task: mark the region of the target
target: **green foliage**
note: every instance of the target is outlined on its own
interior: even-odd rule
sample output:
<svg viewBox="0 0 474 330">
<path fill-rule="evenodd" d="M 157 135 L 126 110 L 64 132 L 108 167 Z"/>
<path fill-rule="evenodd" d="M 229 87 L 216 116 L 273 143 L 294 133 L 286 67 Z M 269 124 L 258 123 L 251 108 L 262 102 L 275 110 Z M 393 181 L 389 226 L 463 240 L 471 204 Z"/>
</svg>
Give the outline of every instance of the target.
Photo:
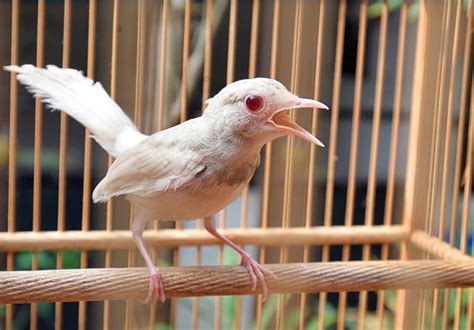
<svg viewBox="0 0 474 330">
<path fill-rule="evenodd" d="M 37 308 L 38 313 L 38 317 L 44 321 L 52 325 L 54 324 L 54 320 L 55 304 L 53 303 L 39 303 Z"/>
<path fill-rule="evenodd" d="M 168 324 L 161 322 L 157 323 L 156 322 L 155 329 L 156 330 L 171 330 L 171 326 Z"/>
<path fill-rule="evenodd" d="M 262 311 L 262 318 L 261 322 L 262 326 L 263 329 L 267 329 L 269 326 L 271 321 L 276 315 L 277 308 L 278 302 L 278 295 L 270 295 L 265 303 L 264 303 Z M 289 296 L 285 297 L 286 302 Z"/>
<path fill-rule="evenodd" d="M 411 22 L 412 21 L 416 20 L 419 14 L 419 2 L 414 2 L 408 9 L 408 18 Z"/>
<path fill-rule="evenodd" d="M 38 263 L 38 267 L 40 270 L 47 269 L 52 269 L 56 268 L 57 253 L 54 251 L 48 251 L 42 250 L 37 252 Z M 30 270 L 32 267 L 32 261 L 33 253 L 30 251 L 24 251 L 18 252 L 15 256 L 15 270 Z M 74 250 L 68 250 L 63 252 L 63 268 L 68 269 L 80 268 L 80 251 Z"/>
<path fill-rule="evenodd" d="M 221 301 L 222 305 L 222 311 L 223 329 L 230 329 L 234 328 L 236 320 L 236 296 L 223 296 Z"/>
<path fill-rule="evenodd" d="M 223 260 L 223 265 L 238 265 L 240 262 L 240 258 L 239 256 L 234 250 L 227 246 L 224 247 Z"/>
<path fill-rule="evenodd" d="M 379 18 L 382 14 L 384 3 L 385 0 L 379 0 L 373 3 L 368 6 L 367 13 L 368 18 L 371 19 Z M 409 20 L 413 21 L 417 19 L 419 12 L 420 5 L 419 1 L 415 1 L 409 5 L 408 10 L 408 16 Z M 387 2 L 389 13 L 395 11 L 399 10 L 405 0 L 387 0 Z M 463 3 L 466 10 L 469 10 L 472 2 L 472 0 L 463 0 Z"/>
<path fill-rule="evenodd" d="M 461 310 L 460 327 L 462 329 L 466 329 L 467 316 L 466 313 L 469 303 L 470 295 L 469 290 L 462 289 L 461 294 L 461 305 L 460 312 Z M 448 324 L 454 324 L 455 317 L 456 311 L 456 307 L 457 289 L 445 289 L 449 290 L 448 313 Z M 438 321 L 441 329 L 442 323 L 441 325 L 442 320 L 441 316 Z M 442 306 L 442 310 L 444 310 L 444 306 Z"/>
<path fill-rule="evenodd" d="M 381 16 L 384 4 L 384 0 L 379 0 L 379 1 L 369 5 L 367 11 L 367 15 L 369 19 L 377 18 Z M 403 2 L 403 0 L 388 0 L 387 3 L 389 12 L 391 12 L 397 10 L 402 6 Z"/>
<path fill-rule="evenodd" d="M 63 268 L 68 269 L 80 268 L 80 263 L 81 255 L 80 251 L 76 250 L 68 250 L 63 252 Z"/>
<path fill-rule="evenodd" d="M 327 302 L 325 306 L 324 317 L 324 328 L 333 328 L 336 326 L 337 322 L 337 310 L 332 304 L 328 303 Z M 306 329 L 310 330 L 312 329 L 316 329 L 318 328 L 319 320 L 319 315 L 316 310 L 313 315 L 306 323 Z M 317 304 L 314 308 L 318 308 Z M 312 311 L 310 310 L 307 312 L 311 313 Z"/>
</svg>

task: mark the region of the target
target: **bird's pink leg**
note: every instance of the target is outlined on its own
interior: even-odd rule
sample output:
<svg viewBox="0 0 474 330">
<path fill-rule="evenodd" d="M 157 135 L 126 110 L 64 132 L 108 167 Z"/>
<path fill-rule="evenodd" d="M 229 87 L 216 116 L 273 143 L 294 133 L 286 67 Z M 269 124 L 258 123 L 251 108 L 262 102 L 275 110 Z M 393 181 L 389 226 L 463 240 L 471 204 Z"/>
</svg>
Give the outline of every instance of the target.
<svg viewBox="0 0 474 330">
<path fill-rule="evenodd" d="M 258 262 L 253 259 L 251 255 L 227 238 L 222 235 L 216 230 L 213 217 L 209 217 L 204 219 L 204 226 L 207 231 L 221 241 L 227 244 L 232 248 L 238 253 L 240 254 L 242 258 L 241 263 L 247 270 L 251 278 L 253 286 L 252 290 L 255 290 L 257 285 L 257 280 L 261 282 L 263 294 L 263 301 L 268 297 L 268 287 L 265 280 L 265 273 L 275 278 L 276 278 L 274 274 L 269 270 L 260 265 Z"/>
<path fill-rule="evenodd" d="M 145 227 L 146 222 L 137 219 L 132 223 L 131 229 L 133 234 L 133 238 L 138 248 L 146 263 L 150 273 L 150 282 L 148 294 L 144 301 L 145 303 L 154 302 L 158 299 L 162 302 L 164 302 L 166 298 L 164 291 L 163 282 L 160 273 L 159 269 L 155 266 L 145 246 L 142 234 Z"/>
</svg>

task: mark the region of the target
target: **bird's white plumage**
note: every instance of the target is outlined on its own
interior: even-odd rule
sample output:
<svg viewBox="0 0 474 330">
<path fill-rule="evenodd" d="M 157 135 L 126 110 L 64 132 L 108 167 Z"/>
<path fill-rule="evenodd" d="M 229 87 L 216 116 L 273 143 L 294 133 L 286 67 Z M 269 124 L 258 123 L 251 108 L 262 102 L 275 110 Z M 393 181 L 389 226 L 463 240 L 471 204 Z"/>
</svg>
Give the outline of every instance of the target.
<svg viewBox="0 0 474 330">
<path fill-rule="evenodd" d="M 142 197 L 156 196 L 160 194 L 185 188 L 205 168 L 203 154 L 198 151 L 195 143 L 181 143 L 185 141 L 197 142 L 197 138 L 202 130 L 199 125 L 199 121 L 194 120 L 187 123 L 180 132 L 185 134 L 180 137 L 179 132 L 172 128 L 154 134 L 119 156 L 111 166 L 106 176 L 99 184 L 94 191 L 93 196 L 94 201 L 101 202 L 113 196 L 131 194 Z"/>
<path fill-rule="evenodd" d="M 53 65 L 48 65 L 46 69 L 37 68 L 31 65 L 15 66 L 5 66 L 6 70 L 18 73 L 17 77 L 20 82 L 26 85 L 28 90 L 36 96 L 41 97 L 44 103 L 54 109 L 63 110 L 86 127 L 90 129 L 93 136 L 106 151 L 114 157 L 143 140 L 146 136 L 140 133 L 128 117 L 110 97 L 99 82 L 95 83 L 90 79 L 83 76 L 81 72 L 76 70 L 59 68 Z"/>
</svg>

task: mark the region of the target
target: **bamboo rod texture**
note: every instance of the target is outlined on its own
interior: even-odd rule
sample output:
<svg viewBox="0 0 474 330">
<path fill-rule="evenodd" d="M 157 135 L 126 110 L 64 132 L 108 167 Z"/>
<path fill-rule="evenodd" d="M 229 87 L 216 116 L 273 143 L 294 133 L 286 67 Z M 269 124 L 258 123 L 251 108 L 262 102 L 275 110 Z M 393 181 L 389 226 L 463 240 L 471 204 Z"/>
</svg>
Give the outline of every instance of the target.
<svg viewBox="0 0 474 330">
<path fill-rule="evenodd" d="M 68 118 L 66 113 L 61 112 L 59 157 L 60 157 L 59 165 L 58 202 L 58 206 L 57 227 L 58 231 L 64 231 L 65 227 L 66 201 L 67 152 L 68 132 Z M 64 0 L 64 7 L 63 48 L 63 67 L 69 67 L 71 42 L 71 14 L 72 10 L 71 0 Z M 63 313 L 62 303 L 55 303 L 55 328 L 59 329 L 62 327 Z M 61 269 L 63 265 L 63 257 L 61 252 L 57 252 L 57 269 Z"/>
<path fill-rule="evenodd" d="M 7 232 L 14 232 L 16 224 L 16 190 L 17 170 L 16 166 L 17 152 L 17 140 L 18 110 L 17 105 L 18 85 L 15 74 L 11 73 L 10 81 L 9 134 L 9 147 L 8 170 L 8 199 Z M 10 60 L 12 64 L 18 64 L 19 50 L 19 28 L 20 6 L 19 0 L 12 1 L 11 24 L 11 51 Z M 13 305 L 6 305 L 6 311 L 5 324 L 6 328 L 11 329 L 13 322 Z M 14 253 L 7 253 L 6 270 L 13 270 L 14 264 Z"/>
<path fill-rule="evenodd" d="M 408 239 L 409 233 L 403 226 L 395 225 L 393 226 L 355 226 L 348 228 L 343 226 L 300 228 L 295 227 L 284 229 L 278 228 L 228 229 L 220 230 L 221 233 L 238 244 L 265 246 L 277 246 L 335 244 L 394 243 Z M 13 251 L 47 249 L 53 250 L 72 249 L 97 250 L 128 249 L 136 247 L 129 230 L 105 231 L 70 231 L 58 232 L 54 231 L 46 232 L 30 232 L 0 233 L 0 251 Z M 144 232 L 144 238 L 148 247 L 173 247 L 218 244 L 222 243 L 202 229 L 187 229 L 185 230 L 148 230 Z"/>
<path fill-rule="evenodd" d="M 360 121 L 362 102 L 363 74 L 364 73 L 367 29 L 367 0 L 362 0 L 360 4 L 359 15 L 358 41 L 357 48 L 356 73 L 354 92 L 354 99 L 352 124 L 350 153 L 348 179 L 347 182 L 347 191 L 345 217 L 345 226 L 352 226 L 354 219 L 354 208 L 357 180 L 358 144 L 360 125 Z M 338 330 L 344 329 L 347 297 L 345 292 L 339 296 L 338 321 Z M 350 260 L 350 246 L 346 245 L 343 248 L 342 256 L 344 262 Z"/>
<path fill-rule="evenodd" d="M 474 262 L 460 261 L 386 261 L 382 262 L 370 261 L 282 264 L 266 265 L 277 277 L 268 279 L 269 291 L 275 293 L 329 292 L 371 290 L 441 288 L 474 286 Z M 143 268 L 103 268 L 95 269 L 25 271 L 8 271 L 0 273 L 0 303 L 13 303 L 17 304 L 37 302 L 141 299 L 146 295 L 149 283 L 148 271 Z M 199 266 L 195 267 L 171 267 L 161 269 L 166 293 L 168 297 L 180 297 L 253 294 L 251 281 L 246 270 L 239 266 Z M 260 286 L 255 292 L 260 293 Z"/>
<path fill-rule="evenodd" d="M 460 250 L 456 248 L 436 237 L 431 236 L 427 233 L 423 231 L 415 231 L 410 237 L 410 242 L 425 252 L 429 254 L 443 259 L 464 260 L 473 260 L 472 258 Z"/>
</svg>

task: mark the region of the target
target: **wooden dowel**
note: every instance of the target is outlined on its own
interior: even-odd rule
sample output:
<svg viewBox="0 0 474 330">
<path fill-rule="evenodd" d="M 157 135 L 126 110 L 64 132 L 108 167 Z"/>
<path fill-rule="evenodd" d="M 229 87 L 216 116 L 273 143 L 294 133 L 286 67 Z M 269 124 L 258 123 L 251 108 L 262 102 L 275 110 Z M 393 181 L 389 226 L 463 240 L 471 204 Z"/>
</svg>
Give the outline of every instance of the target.
<svg viewBox="0 0 474 330">
<path fill-rule="evenodd" d="M 380 20 L 379 45 L 378 54 L 374 106 L 372 125 L 368 175 L 365 217 L 364 224 L 369 226 L 373 225 L 375 215 L 377 179 L 377 172 L 379 155 L 380 135 L 381 128 L 384 81 L 385 62 L 386 54 L 386 43 L 388 27 L 389 13 L 389 8 L 386 2 L 382 6 L 382 12 Z M 364 291 L 359 294 L 358 330 L 362 330 L 366 328 L 366 313 L 368 301 L 368 293 Z M 367 244 L 363 246 L 362 256 L 363 260 L 369 260 L 371 255 L 371 246 Z"/>
<path fill-rule="evenodd" d="M 421 260 L 419 261 L 371 261 L 282 264 L 266 265 L 277 277 L 267 279 L 270 293 L 296 293 L 374 290 L 465 287 L 474 286 L 474 261 Z M 147 293 L 149 284 L 149 276 L 147 268 L 123 268 L 107 269 L 96 269 L 53 270 L 31 271 L 12 271 L 0 272 L 0 304 L 11 303 L 20 304 L 33 302 L 122 300 L 127 299 L 143 299 Z M 240 266 L 198 266 L 196 267 L 168 267 L 161 270 L 167 297 L 182 297 L 253 294 L 251 281 L 245 268 Z M 261 293 L 261 287 L 258 286 L 256 292 Z"/>
<path fill-rule="evenodd" d="M 272 142 L 268 142 L 265 147 L 263 179 L 262 196 L 261 219 L 260 228 L 268 228 L 270 197 L 270 187 L 272 150 Z M 280 0 L 275 0 L 273 8 L 272 29 L 270 64 L 270 78 L 275 79 L 277 74 L 278 52 L 280 25 Z M 258 296 L 256 304 L 255 320 L 256 329 L 262 329 L 263 307 L 263 302 L 261 296 Z M 260 247 L 259 252 L 259 263 L 265 263 L 266 251 L 265 247 Z"/>
<path fill-rule="evenodd" d="M 348 228 L 344 226 L 322 227 L 313 227 L 309 228 L 297 227 L 283 229 L 279 228 L 223 229 L 221 233 L 238 244 L 268 246 L 314 245 L 331 244 L 395 243 L 407 239 L 410 233 L 402 226 L 396 225 L 392 226 L 355 226 Z M 130 249 L 135 247 L 131 232 L 126 230 L 119 230 L 109 231 L 103 230 L 101 231 L 70 231 L 58 232 L 54 231 L 42 232 L 20 232 L 10 233 L 4 232 L 0 233 L 0 251 L 43 250 L 79 249 L 92 250 Z M 171 229 L 162 231 L 148 230 L 144 232 L 144 238 L 148 247 L 173 247 L 220 244 L 217 239 L 201 229 L 189 229 L 180 231 Z"/>
<path fill-rule="evenodd" d="M 394 214 L 393 212 L 395 200 L 395 193 L 396 175 L 398 160 L 397 158 L 400 127 L 400 118 L 402 102 L 404 74 L 405 52 L 405 44 L 407 25 L 407 17 L 408 5 L 406 0 L 401 4 L 400 13 L 400 19 L 398 44 L 395 83 L 393 114 L 390 142 L 389 163 L 387 177 L 387 188 L 385 198 L 384 225 L 392 225 Z M 377 307 L 377 318 L 378 322 L 377 329 L 383 329 L 384 314 L 385 308 L 385 292 L 378 292 Z M 381 256 L 382 261 L 389 259 L 389 245 L 382 245 Z"/>
<path fill-rule="evenodd" d="M 334 63 L 334 77 L 332 91 L 332 96 L 331 119 L 329 138 L 327 176 L 325 199 L 324 220 L 324 226 L 328 227 L 332 225 L 334 198 L 335 174 L 338 130 L 341 87 L 342 68 L 346 20 L 347 4 L 345 0 L 340 0 L 338 10 L 338 17 L 335 56 Z M 321 293 L 319 297 L 319 317 L 318 328 L 324 329 L 326 303 L 327 297 L 327 293 Z M 322 254 L 321 259 L 323 262 L 329 260 L 330 248 L 327 244 L 322 247 Z"/>
<path fill-rule="evenodd" d="M 320 98 L 322 81 L 321 83 L 323 57 L 324 41 L 324 33 L 326 4 L 324 0 L 319 3 L 318 12 L 317 39 L 316 59 L 314 77 L 314 86 L 313 95 L 316 100 Z M 313 220 L 313 206 L 315 182 L 315 170 L 317 162 L 316 157 L 316 144 L 310 144 L 310 151 L 308 169 L 308 176 L 306 188 L 307 190 L 306 197 L 305 220 L 305 227 L 310 228 Z M 306 294 L 302 294 L 300 298 L 299 325 L 299 329 L 306 329 L 306 310 L 307 298 Z M 318 124 L 318 114 L 319 112 L 314 109 L 313 110 L 311 121 L 311 134 L 316 135 Z M 303 262 L 309 262 L 310 256 L 310 246 L 304 246 L 303 253 Z"/>
<path fill-rule="evenodd" d="M 17 100 L 18 86 L 15 73 L 11 73 L 10 78 L 10 84 L 9 129 L 8 165 L 8 194 L 7 231 L 14 232 L 16 225 L 16 191 L 17 173 L 16 175 L 17 143 L 18 115 Z M 19 0 L 12 1 L 11 22 L 11 55 L 10 60 L 11 64 L 18 64 L 19 40 L 20 2 Z M 13 323 L 13 305 L 7 305 L 5 312 L 5 327 L 11 330 Z M 13 270 L 14 264 L 14 253 L 8 253 L 6 257 L 6 270 Z"/>
<path fill-rule="evenodd" d="M 367 12 L 368 2 L 364 0 L 360 2 L 359 16 L 358 39 L 357 45 L 356 74 L 354 88 L 354 101 L 352 122 L 351 141 L 349 161 L 349 166 L 347 186 L 347 192 L 345 214 L 345 218 L 344 222 L 346 226 L 352 226 L 354 218 L 354 210 L 357 179 L 358 147 L 360 124 L 360 119 L 362 104 L 362 98 L 364 78 L 364 74 L 367 31 Z M 337 330 L 344 330 L 347 297 L 346 292 L 339 295 Z M 347 262 L 350 258 L 350 246 L 344 246 L 342 253 L 342 260 Z"/>
<path fill-rule="evenodd" d="M 57 231 L 64 231 L 66 224 L 66 215 L 67 161 L 68 139 L 68 117 L 65 112 L 61 112 L 60 123 L 60 129 L 59 162 L 58 185 L 58 200 Z M 71 37 L 72 5 L 71 0 L 64 0 L 63 27 L 63 46 L 62 61 L 63 67 L 69 67 L 70 59 Z M 55 303 L 55 328 L 59 330 L 62 326 L 63 316 L 63 307 L 61 303 Z M 58 252 L 56 259 L 56 268 L 60 270 L 63 266 L 63 257 L 62 252 Z"/>
<path fill-rule="evenodd" d="M 423 231 L 416 231 L 410 236 L 410 241 L 417 247 L 431 255 L 444 259 L 469 260 L 473 260 L 471 257 L 465 254 L 460 250 L 454 247 L 442 240 L 436 237 L 431 236 L 427 233 Z"/>
</svg>

